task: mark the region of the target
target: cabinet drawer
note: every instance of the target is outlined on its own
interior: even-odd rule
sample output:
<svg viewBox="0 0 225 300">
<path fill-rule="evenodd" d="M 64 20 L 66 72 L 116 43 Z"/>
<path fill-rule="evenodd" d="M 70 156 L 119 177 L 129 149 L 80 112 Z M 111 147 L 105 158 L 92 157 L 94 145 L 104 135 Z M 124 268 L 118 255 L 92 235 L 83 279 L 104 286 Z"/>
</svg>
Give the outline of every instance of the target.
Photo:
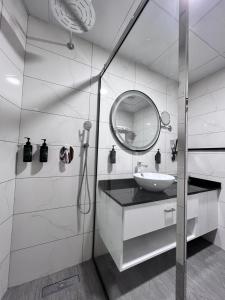
<svg viewBox="0 0 225 300">
<path fill-rule="evenodd" d="M 128 207 L 124 210 L 124 226 L 123 239 L 126 240 L 154 231 L 158 230 L 162 228 L 176 224 L 176 213 L 177 199 L 172 199 L 140 205 Z M 198 213 L 198 197 L 191 197 L 188 201 L 187 218 L 189 219 L 197 217 Z"/>
</svg>

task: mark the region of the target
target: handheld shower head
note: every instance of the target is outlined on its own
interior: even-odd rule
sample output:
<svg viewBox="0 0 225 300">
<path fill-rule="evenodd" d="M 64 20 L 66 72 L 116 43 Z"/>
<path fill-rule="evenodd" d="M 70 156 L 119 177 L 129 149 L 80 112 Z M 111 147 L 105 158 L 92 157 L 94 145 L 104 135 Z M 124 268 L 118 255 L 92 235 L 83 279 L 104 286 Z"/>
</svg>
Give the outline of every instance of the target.
<svg viewBox="0 0 225 300">
<path fill-rule="evenodd" d="M 84 129 L 88 131 L 90 131 L 90 130 L 92 126 L 92 125 L 91 121 L 85 121 L 83 125 Z"/>
</svg>

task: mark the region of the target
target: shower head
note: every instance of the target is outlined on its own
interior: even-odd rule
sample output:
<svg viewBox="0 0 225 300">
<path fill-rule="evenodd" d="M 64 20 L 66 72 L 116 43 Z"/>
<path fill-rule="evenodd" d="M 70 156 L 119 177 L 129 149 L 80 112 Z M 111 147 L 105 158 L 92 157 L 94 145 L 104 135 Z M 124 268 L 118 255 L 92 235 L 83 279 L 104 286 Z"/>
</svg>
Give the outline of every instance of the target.
<svg viewBox="0 0 225 300">
<path fill-rule="evenodd" d="M 86 32 L 90 30 L 93 26 L 95 22 L 95 12 L 91 0 L 50 0 L 50 7 L 55 19 L 65 28 L 71 32 L 80 33 Z"/>
<path fill-rule="evenodd" d="M 90 131 L 91 127 L 92 127 L 92 123 L 89 121 L 85 121 L 83 125 L 84 129 L 88 131 Z"/>
</svg>

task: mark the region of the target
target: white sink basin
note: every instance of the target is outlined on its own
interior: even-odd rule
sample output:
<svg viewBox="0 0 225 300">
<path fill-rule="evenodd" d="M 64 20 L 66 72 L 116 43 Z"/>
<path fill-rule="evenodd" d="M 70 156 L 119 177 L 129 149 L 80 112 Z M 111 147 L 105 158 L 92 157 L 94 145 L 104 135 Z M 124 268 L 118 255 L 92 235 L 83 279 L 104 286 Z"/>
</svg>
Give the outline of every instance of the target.
<svg viewBox="0 0 225 300">
<path fill-rule="evenodd" d="M 174 183 L 175 179 L 175 177 L 170 175 L 158 173 L 135 173 L 134 176 L 134 178 L 138 185 L 145 189 L 146 190 L 154 192 L 158 192 L 162 191 L 166 189 Z"/>
</svg>

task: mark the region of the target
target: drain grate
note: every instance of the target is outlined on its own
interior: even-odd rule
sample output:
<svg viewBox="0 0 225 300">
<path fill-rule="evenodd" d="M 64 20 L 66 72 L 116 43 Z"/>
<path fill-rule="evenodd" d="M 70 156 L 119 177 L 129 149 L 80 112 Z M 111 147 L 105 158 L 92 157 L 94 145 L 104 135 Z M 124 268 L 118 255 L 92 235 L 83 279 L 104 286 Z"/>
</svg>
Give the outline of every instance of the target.
<svg viewBox="0 0 225 300">
<path fill-rule="evenodd" d="M 69 277 L 62 280 L 46 286 L 42 288 L 42 298 L 44 298 L 52 294 L 56 293 L 73 285 L 80 281 L 80 279 L 79 275 L 75 275 L 70 277 Z"/>
</svg>

